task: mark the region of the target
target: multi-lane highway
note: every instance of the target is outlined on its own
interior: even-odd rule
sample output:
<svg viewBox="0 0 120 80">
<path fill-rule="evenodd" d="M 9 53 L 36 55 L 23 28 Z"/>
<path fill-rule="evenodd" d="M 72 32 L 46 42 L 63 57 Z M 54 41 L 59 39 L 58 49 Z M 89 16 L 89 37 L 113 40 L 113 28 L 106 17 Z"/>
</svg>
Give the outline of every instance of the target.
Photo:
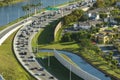
<svg viewBox="0 0 120 80">
<path fill-rule="evenodd" d="M 17 33 L 14 39 L 13 46 L 14 52 L 17 58 L 23 67 L 32 75 L 37 79 L 40 80 L 57 80 L 57 78 L 52 75 L 48 72 L 39 64 L 35 58 L 34 53 L 32 50 L 31 43 L 32 39 L 37 32 L 42 28 L 40 27 L 44 27 L 48 24 L 54 20 L 57 20 L 58 18 L 62 18 L 61 17 L 71 13 L 74 9 L 79 8 L 81 8 L 81 5 L 77 3 L 75 4 L 62 7 L 61 8 L 59 11 L 48 11 L 32 17 L 32 19 L 31 17 L 32 23 L 28 25 L 23 26 Z"/>
</svg>

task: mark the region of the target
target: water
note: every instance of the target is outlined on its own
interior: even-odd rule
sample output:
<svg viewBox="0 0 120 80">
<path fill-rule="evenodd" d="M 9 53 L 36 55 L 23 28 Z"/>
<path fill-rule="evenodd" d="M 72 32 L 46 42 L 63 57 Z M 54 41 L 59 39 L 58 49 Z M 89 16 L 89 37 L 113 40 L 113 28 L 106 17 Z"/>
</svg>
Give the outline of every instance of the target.
<svg viewBox="0 0 120 80">
<path fill-rule="evenodd" d="M 62 53 L 66 55 L 74 62 L 82 69 L 87 72 L 101 79 L 102 80 L 111 80 L 110 77 L 106 77 L 105 74 L 95 68 L 88 63 L 79 56 L 70 52 L 63 51 L 59 51 L 57 52 Z M 39 50 L 42 52 L 53 52 L 53 50 Z"/>
<path fill-rule="evenodd" d="M 0 26 L 4 25 L 20 17 L 25 15 L 25 13 L 22 9 L 22 5 L 23 6 L 26 4 L 33 3 L 37 3 L 37 1 L 41 2 L 40 1 L 40 0 L 27 0 L 26 1 L 11 5 L 3 7 L 0 7 Z M 73 1 L 72 0 L 41 0 L 42 3 L 42 8 L 44 8 L 48 6 L 53 6 L 55 4 L 55 5 L 62 4 L 69 1 Z M 55 1 L 55 3 L 53 2 Z"/>
</svg>

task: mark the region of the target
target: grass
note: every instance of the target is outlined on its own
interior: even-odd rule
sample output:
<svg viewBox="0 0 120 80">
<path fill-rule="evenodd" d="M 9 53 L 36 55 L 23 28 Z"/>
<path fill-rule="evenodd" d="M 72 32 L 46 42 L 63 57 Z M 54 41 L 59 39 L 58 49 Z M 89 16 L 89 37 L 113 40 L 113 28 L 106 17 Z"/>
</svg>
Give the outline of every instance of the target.
<svg viewBox="0 0 120 80">
<path fill-rule="evenodd" d="M 50 52 L 49 53 L 45 52 L 40 52 L 35 55 L 40 58 L 45 58 L 49 56 L 53 56 L 54 54 Z"/>
<path fill-rule="evenodd" d="M 63 58 L 68 62 L 73 65 L 77 67 L 78 67 L 77 64 L 72 61 L 69 57 L 64 54 L 60 54 L 62 57 Z"/>
<path fill-rule="evenodd" d="M 0 7 L 9 5 L 18 3 L 23 1 L 25 0 L 15 0 L 7 2 L 2 2 L 5 0 L 1 1 L 0 2 Z"/>
<path fill-rule="evenodd" d="M 62 36 L 61 34 L 62 32 L 62 28 L 60 28 L 57 33 L 55 37 L 55 41 L 54 39 L 55 42 L 59 42 Z"/>
<path fill-rule="evenodd" d="M 107 64 L 107 61 L 106 61 L 102 58 L 98 56 L 92 55 L 94 56 L 88 55 L 90 54 L 85 54 L 83 51 L 83 53 L 78 51 L 79 47 L 78 43 L 74 42 L 66 42 L 62 43 L 58 42 L 53 42 L 53 38 L 52 36 L 54 35 L 49 35 L 47 34 L 51 34 L 55 33 L 53 32 L 52 31 L 53 28 L 50 28 L 48 25 L 49 28 L 46 28 L 50 30 L 43 30 L 45 29 L 41 30 L 38 34 L 35 34 L 38 36 L 34 37 L 33 41 L 34 40 L 37 40 L 39 44 L 38 43 L 39 48 L 48 49 L 55 49 L 53 48 L 61 50 L 73 51 L 72 52 L 77 54 L 78 55 L 82 56 L 85 60 L 94 66 L 107 74 L 109 74 L 109 76 L 119 78 L 120 80 L 120 70 L 118 69 L 113 69 L 110 67 L 111 66 Z M 50 40 L 49 44 L 48 42 L 47 44 L 48 40 Z M 34 42 L 34 47 L 37 43 L 35 44 Z M 59 36 L 60 35 L 56 36 L 59 37 Z"/>
<path fill-rule="evenodd" d="M 55 28 L 59 21 L 60 20 L 57 20 L 52 22 L 48 25 L 46 25 L 48 26 L 43 29 L 45 30 L 41 32 L 41 36 L 40 34 L 38 38 L 38 44 L 48 44 L 54 42 L 54 32 Z M 40 38 L 41 40 L 40 42 L 39 40 Z"/>
<path fill-rule="evenodd" d="M 44 59 L 38 57 L 37 59 L 40 64 L 42 64 L 42 66 L 44 66 L 47 70 L 48 71 L 53 75 L 60 80 L 69 80 L 70 73 L 68 69 L 66 68 L 60 63 L 59 62 L 55 57 L 51 56 L 50 59 L 50 65 L 48 68 L 48 58 L 44 58 Z M 72 79 L 70 80 L 84 80 L 80 78 L 79 77 L 72 73 L 71 76 Z"/>
<path fill-rule="evenodd" d="M 16 59 L 14 54 L 12 50 L 12 41 L 15 34 L 14 32 L 3 44 L 4 45 L 0 46 L 0 74 L 2 74 L 5 79 L 6 80 L 36 80 L 28 74 L 21 66 L 18 62 L 17 59 Z"/>
</svg>

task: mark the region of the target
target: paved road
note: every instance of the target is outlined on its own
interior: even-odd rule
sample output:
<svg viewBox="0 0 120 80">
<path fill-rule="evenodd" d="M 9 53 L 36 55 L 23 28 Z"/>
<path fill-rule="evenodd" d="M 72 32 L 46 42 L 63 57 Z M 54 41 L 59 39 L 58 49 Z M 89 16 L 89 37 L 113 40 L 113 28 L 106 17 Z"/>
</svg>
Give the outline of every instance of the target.
<svg viewBox="0 0 120 80">
<path fill-rule="evenodd" d="M 54 11 L 47 11 L 49 12 L 45 12 L 45 14 L 40 14 L 36 16 L 33 16 L 32 20 L 33 20 L 32 24 L 28 25 L 25 26 L 20 29 L 17 33 L 14 39 L 13 46 L 14 51 L 17 58 L 20 62 L 23 67 L 32 75 L 37 79 L 40 80 L 57 80 L 57 78 L 56 78 L 49 73 L 39 64 L 35 58 L 34 53 L 32 50 L 31 43 L 31 41 L 34 36 L 41 28 L 42 27 L 46 27 L 47 24 L 50 24 L 48 23 L 54 20 L 58 20 L 57 19 L 62 17 L 62 14 Z M 72 12 L 75 8 L 69 10 L 65 10 L 65 8 L 71 8 L 71 6 L 65 6 L 64 8 L 63 6 L 63 11 L 64 15 L 66 15 L 70 13 L 71 13 L 71 10 Z M 54 14 L 56 15 L 49 16 L 47 15 L 50 14 Z M 75 7 L 78 8 L 80 7 Z M 46 18 L 49 17 L 51 18 Z"/>
<path fill-rule="evenodd" d="M 17 23 L 10 26 L 6 28 L 1 31 L 0 32 L 0 45 L 2 45 L 2 44 L 11 34 L 17 30 L 21 27 L 29 23 L 31 19 L 31 16 L 28 20 L 27 18 L 27 23 L 23 23 L 26 22 L 26 19 L 23 20 Z M 14 30 L 15 28 L 16 30 Z"/>
</svg>

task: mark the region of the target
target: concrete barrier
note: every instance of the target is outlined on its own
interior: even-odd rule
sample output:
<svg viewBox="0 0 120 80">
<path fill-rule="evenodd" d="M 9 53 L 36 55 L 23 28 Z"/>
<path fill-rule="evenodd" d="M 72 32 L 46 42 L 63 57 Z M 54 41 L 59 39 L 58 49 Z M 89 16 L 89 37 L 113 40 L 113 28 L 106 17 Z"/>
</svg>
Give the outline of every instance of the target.
<svg viewBox="0 0 120 80">
<path fill-rule="evenodd" d="M 73 73 L 82 78 L 85 80 L 102 80 L 94 76 L 83 70 L 79 67 L 74 65 L 65 59 L 59 54 L 61 53 L 58 53 L 55 49 L 54 51 L 54 55 L 56 59 L 68 69 L 72 71 Z"/>
<path fill-rule="evenodd" d="M 57 25 L 54 31 L 54 41 L 57 41 L 56 38 L 57 33 L 62 26 L 62 21 L 60 21 Z"/>
<path fill-rule="evenodd" d="M 21 27 L 31 23 L 32 21 L 30 19 L 29 21 L 21 25 L 17 26 L 15 26 L 17 27 L 13 29 L 3 36 L 0 40 L 0 47 L 2 44 L 10 35 Z"/>
</svg>

